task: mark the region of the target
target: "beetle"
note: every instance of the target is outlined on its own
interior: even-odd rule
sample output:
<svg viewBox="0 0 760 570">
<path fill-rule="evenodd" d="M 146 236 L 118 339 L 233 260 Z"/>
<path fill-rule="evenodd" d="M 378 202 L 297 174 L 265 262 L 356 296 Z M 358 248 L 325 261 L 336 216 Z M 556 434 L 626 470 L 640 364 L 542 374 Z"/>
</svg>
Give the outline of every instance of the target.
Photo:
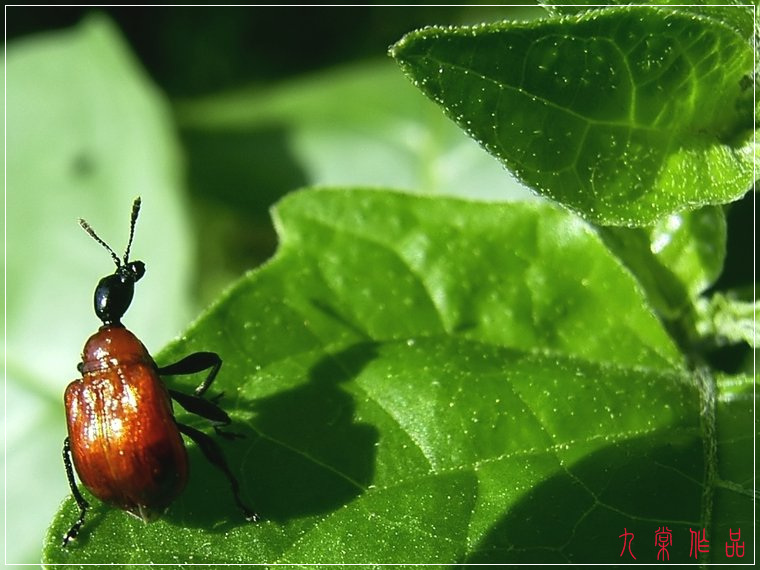
<svg viewBox="0 0 760 570">
<path fill-rule="evenodd" d="M 171 365 L 159 367 L 139 339 L 120 322 L 132 302 L 135 284 L 146 272 L 142 261 L 129 261 L 129 255 L 141 203 L 139 196 L 132 205 L 129 240 L 122 259 L 100 238 L 86 221 L 80 219 L 79 223 L 88 234 L 109 252 L 117 269 L 99 281 L 94 292 L 94 310 L 103 325 L 86 341 L 78 368 L 81 378 L 72 381 L 66 389 L 64 398 L 68 433 L 63 446 L 63 460 L 70 488 L 79 508 L 79 517 L 63 537 L 64 547 L 79 534 L 90 505 L 80 491 L 74 477 L 72 463 L 83 485 L 99 500 L 122 509 L 147 523 L 158 518 L 184 489 L 188 478 L 188 460 L 182 434 L 194 441 L 208 460 L 224 474 L 230 485 L 234 500 L 248 521 L 258 521 L 258 516 L 244 504 L 239 495 L 239 485 L 215 440 L 201 431 L 175 421 L 172 400 L 188 411 L 208 419 L 218 434 L 230 438 L 239 436 L 219 429 L 232 421 L 216 402 L 203 397 L 221 369 L 222 359 L 215 352 L 196 352 Z M 192 395 L 166 388 L 160 376 L 197 373 L 207 370 L 208 374 Z"/>
</svg>

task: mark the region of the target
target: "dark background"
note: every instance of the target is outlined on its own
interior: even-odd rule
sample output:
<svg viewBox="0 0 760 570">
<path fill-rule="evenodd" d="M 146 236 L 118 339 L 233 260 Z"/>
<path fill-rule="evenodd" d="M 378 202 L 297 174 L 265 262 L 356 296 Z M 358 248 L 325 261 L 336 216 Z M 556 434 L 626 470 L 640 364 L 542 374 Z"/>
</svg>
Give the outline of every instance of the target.
<svg viewBox="0 0 760 570">
<path fill-rule="evenodd" d="M 399 40 L 405 33 L 424 26 L 470 23 L 498 19 L 521 9 L 506 7 L 483 8 L 462 6 L 442 7 L 389 7 L 371 6 L 330 8 L 316 7 L 105 7 L 96 9 L 106 14 L 117 24 L 154 80 L 171 98 L 199 96 L 254 83 L 270 81 L 331 66 L 384 56 L 389 46 Z M 7 7 L 6 26 L 8 40 L 39 31 L 71 27 L 94 8 L 81 7 Z"/>
</svg>

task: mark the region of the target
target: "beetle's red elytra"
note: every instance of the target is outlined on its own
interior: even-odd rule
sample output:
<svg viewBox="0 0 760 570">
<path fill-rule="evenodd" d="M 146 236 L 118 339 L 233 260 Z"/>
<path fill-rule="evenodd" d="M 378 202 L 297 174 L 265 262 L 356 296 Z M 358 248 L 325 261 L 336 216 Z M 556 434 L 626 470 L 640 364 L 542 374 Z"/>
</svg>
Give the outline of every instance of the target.
<svg viewBox="0 0 760 570">
<path fill-rule="evenodd" d="M 68 433 L 64 441 L 63 458 L 69 485 L 80 510 L 79 517 L 63 537 L 64 547 L 79 534 L 90 505 L 78 489 L 73 472 L 75 468 L 83 485 L 98 499 L 124 510 L 146 522 L 157 519 L 184 489 L 188 478 L 188 459 L 181 433 L 191 438 L 210 462 L 222 471 L 230 484 L 234 500 L 248 521 L 258 520 L 258 516 L 243 503 L 239 495 L 239 486 L 216 442 L 205 433 L 176 421 L 172 407 L 172 399 L 186 410 L 210 420 L 217 434 L 230 438 L 238 437 L 219 428 L 231 423 L 229 416 L 215 402 L 202 398 L 221 368 L 221 358 L 214 352 L 196 352 L 174 364 L 159 368 L 139 339 L 124 327 L 120 320 L 132 301 L 135 283 L 145 274 L 143 262 L 128 260 L 141 201 L 137 197 L 132 208 L 129 241 L 122 260 L 82 219 L 79 225 L 109 252 L 116 265 L 116 271 L 100 280 L 95 290 L 94 305 L 96 314 L 103 324 L 86 342 L 78 369 L 83 376 L 68 385 L 64 396 Z M 161 375 L 189 374 L 209 370 L 205 379 L 191 395 L 166 388 Z"/>
<path fill-rule="evenodd" d="M 94 334 L 85 345 L 81 379 L 71 383 L 64 394 L 68 420 L 68 431 L 75 468 L 83 484 L 100 500 L 114 505 L 148 522 L 158 517 L 183 490 L 187 481 L 188 461 L 182 438 L 173 417 L 168 391 L 158 377 L 152 359 L 140 341 L 124 327 L 107 325 Z"/>
</svg>

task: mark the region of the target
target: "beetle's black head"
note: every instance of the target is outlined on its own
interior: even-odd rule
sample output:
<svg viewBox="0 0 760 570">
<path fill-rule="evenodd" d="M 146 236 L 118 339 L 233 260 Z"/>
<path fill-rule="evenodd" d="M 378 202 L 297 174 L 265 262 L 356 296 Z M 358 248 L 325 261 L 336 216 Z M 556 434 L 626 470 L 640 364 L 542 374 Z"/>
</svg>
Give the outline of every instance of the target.
<svg viewBox="0 0 760 570">
<path fill-rule="evenodd" d="M 122 317 L 130 306 L 134 293 L 134 284 L 145 274 L 145 264 L 140 261 L 129 261 L 129 253 L 133 238 L 135 225 L 139 212 L 141 201 L 138 196 L 133 205 L 131 217 L 129 241 L 122 261 L 115 253 L 94 231 L 85 220 L 79 219 L 80 224 L 89 235 L 109 251 L 116 265 L 116 271 L 112 274 L 105 277 L 99 281 L 94 294 L 94 306 L 96 314 L 104 325 L 119 325 Z"/>
</svg>

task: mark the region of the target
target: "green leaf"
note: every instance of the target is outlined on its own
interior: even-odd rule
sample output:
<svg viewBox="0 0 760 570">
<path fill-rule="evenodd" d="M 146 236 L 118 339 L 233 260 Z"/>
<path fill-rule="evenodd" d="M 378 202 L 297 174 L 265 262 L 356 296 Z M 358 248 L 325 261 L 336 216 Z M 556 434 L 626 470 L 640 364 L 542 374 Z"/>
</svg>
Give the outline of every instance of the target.
<svg viewBox="0 0 760 570">
<path fill-rule="evenodd" d="M 664 265 L 672 270 L 686 287 L 692 297 L 696 297 L 714 283 L 722 271 L 726 254 L 726 246 L 727 232 L 725 214 L 721 207 L 707 206 L 694 211 L 671 215 L 649 228 L 649 238 L 652 252 Z"/>
<path fill-rule="evenodd" d="M 600 227 L 598 231 L 605 243 L 620 259 L 636 277 L 644 290 L 650 303 L 663 318 L 670 320 L 681 318 L 687 312 L 691 310 L 691 300 L 684 282 L 666 265 L 653 252 L 648 228 Z"/>
<path fill-rule="evenodd" d="M 717 378 L 715 397 L 716 446 L 715 451 L 720 460 L 711 476 L 715 478 L 715 505 L 716 523 L 715 536 L 720 537 L 720 545 L 724 543 L 731 531 L 735 533 L 740 529 L 743 539 L 748 538 L 756 526 L 756 520 L 754 508 L 757 499 L 756 490 L 756 465 L 752 451 L 758 435 L 755 417 L 758 401 L 756 395 L 756 379 L 749 375 L 735 376 L 722 375 Z"/>
<path fill-rule="evenodd" d="M 722 270 L 726 252 L 726 226 L 725 215 L 721 207 L 706 206 L 697 210 L 670 215 L 648 228 L 603 227 L 598 229 L 605 242 L 636 276 L 647 294 L 649 300 L 661 316 L 670 319 L 686 317 L 698 295 L 715 282 Z"/>
<path fill-rule="evenodd" d="M 37 563 L 46 525 L 67 487 L 60 456 L 65 427 L 62 393 L 66 383 L 78 375 L 76 365 L 85 340 L 100 324 L 92 309 L 93 291 L 98 280 L 115 269 L 108 253 L 82 231 L 76 219 L 86 218 L 112 247 L 121 253 L 128 239 L 130 203 L 140 194 L 144 204 L 132 251 L 140 256 L 150 251 L 147 285 L 142 282 L 129 318 L 144 324 L 143 340 L 150 346 L 159 346 L 174 338 L 191 313 L 187 284 L 191 271 L 191 242 L 180 199 L 178 147 L 166 104 L 147 81 L 114 26 L 104 18 L 88 18 L 72 30 L 41 35 L 8 43 L 6 77 L 7 160 L 6 179 L 6 349 L 5 354 L 8 424 L 6 459 L 8 498 L 6 560 L 10 563 Z"/>
<path fill-rule="evenodd" d="M 745 38 L 751 38 L 754 28 L 754 22 L 752 6 L 740 0 L 706 0 L 692 1 L 688 6 L 679 0 L 653 0 L 646 2 L 632 2 L 620 1 L 604 2 L 608 6 L 648 5 L 664 7 L 666 6 L 678 11 L 695 14 L 703 17 L 710 18 L 732 27 Z M 568 15 L 577 14 L 586 10 L 598 8 L 599 4 L 594 0 L 577 0 L 571 3 L 565 2 L 561 4 L 550 1 L 541 2 L 551 13 L 562 15 Z"/>
<path fill-rule="evenodd" d="M 655 7 L 622 7 L 526 23 L 506 23 L 467 28 L 428 28 L 410 33 L 394 46 L 391 53 L 419 88 L 440 104 L 451 117 L 529 186 L 600 224 L 632 226 L 651 225 L 659 218 L 698 206 L 733 201 L 745 193 L 753 183 L 753 93 L 746 81 L 753 71 L 753 51 L 748 38 L 715 20 Z"/>
<path fill-rule="evenodd" d="M 265 521 L 254 525 L 243 523 L 220 474 L 202 463 L 198 450 L 191 446 L 191 486 L 161 521 L 147 526 L 97 502 L 78 542 L 64 551 L 59 538 L 77 516 L 69 499 L 52 524 L 44 554 L 46 563 L 380 562 L 531 561 L 618 561 L 623 527 L 649 537 L 661 524 L 688 538 L 688 526 L 710 525 L 701 504 L 705 474 L 701 412 L 709 380 L 697 384 L 679 365 L 679 355 L 650 310 L 635 280 L 609 253 L 595 232 L 575 217 L 546 203 L 487 204 L 375 191 L 318 190 L 294 194 L 279 204 L 274 213 L 282 244 L 274 260 L 247 275 L 158 360 L 161 365 L 195 350 L 218 350 L 225 362 L 213 391 L 222 391 L 243 440 L 222 443 L 247 501 L 256 506 Z M 172 384 L 190 389 L 195 381 L 185 377 Z M 672 560 L 687 561 L 688 550 L 671 553 Z M 641 551 L 639 560 L 654 560 L 656 552 Z"/>
</svg>

